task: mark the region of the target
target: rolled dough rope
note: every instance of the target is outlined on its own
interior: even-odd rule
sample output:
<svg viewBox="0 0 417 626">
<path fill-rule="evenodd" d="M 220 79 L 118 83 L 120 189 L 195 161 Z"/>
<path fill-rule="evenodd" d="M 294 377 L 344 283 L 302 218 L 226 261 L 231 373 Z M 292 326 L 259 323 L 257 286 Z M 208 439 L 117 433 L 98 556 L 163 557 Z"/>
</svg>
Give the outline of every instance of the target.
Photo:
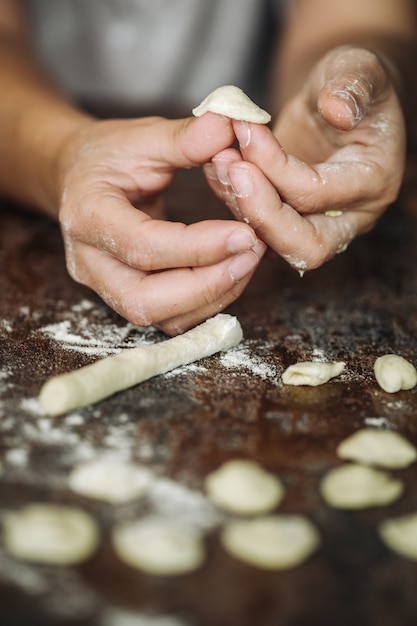
<svg viewBox="0 0 417 626">
<path fill-rule="evenodd" d="M 40 392 L 39 402 L 48 415 L 59 415 L 71 410 L 96 402 L 115 393 L 178 367 L 229 349 L 237 345 L 242 340 L 243 334 L 238 318 L 225 314 L 219 314 L 181 335 L 169 339 L 160 343 L 128 349 L 116 355 L 110 356 L 75 371 L 54 377 L 45 383 Z"/>
<path fill-rule="evenodd" d="M 212 92 L 196 107 L 192 111 L 193 115 L 199 117 L 209 111 L 234 119 L 244 121 L 262 124 L 268 124 L 271 120 L 271 115 L 257 105 L 238 87 L 231 85 L 228 85 L 217 88 Z"/>
</svg>

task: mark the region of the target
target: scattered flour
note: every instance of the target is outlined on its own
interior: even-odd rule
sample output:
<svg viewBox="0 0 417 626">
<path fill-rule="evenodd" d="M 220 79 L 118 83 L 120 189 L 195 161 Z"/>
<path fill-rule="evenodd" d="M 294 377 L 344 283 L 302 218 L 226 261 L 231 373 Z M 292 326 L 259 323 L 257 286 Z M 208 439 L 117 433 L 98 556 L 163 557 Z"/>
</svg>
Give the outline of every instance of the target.
<svg viewBox="0 0 417 626">
<path fill-rule="evenodd" d="M 12 372 L 11 368 L 4 368 L 0 370 L 0 395 L 1 395 L 9 389 L 13 387 L 14 385 L 8 379 L 12 377 L 13 372 Z"/>
<path fill-rule="evenodd" d="M 220 354 L 220 362 L 224 368 L 242 371 L 243 370 L 253 375 L 276 384 L 280 374 L 278 366 L 271 365 L 253 352 L 252 347 L 252 343 L 248 340 L 242 344 L 226 352 Z"/>
<path fill-rule="evenodd" d="M 138 327 L 130 323 L 126 323 L 120 326 L 100 318 L 99 312 L 94 317 L 94 304 L 88 301 L 84 301 L 73 306 L 64 319 L 58 322 L 41 327 L 39 331 L 57 342 L 65 349 L 91 355 L 104 356 L 117 353 L 126 348 L 152 343 L 150 336 L 156 332 L 156 328 L 150 327 L 146 328 Z M 86 312 L 90 312 L 88 316 L 79 315 Z"/>
<path fill-rule="evenodd" d="M 367 426 L 371 427 L 387 429 L 391 429 L 392 428 L 392 424 L 391 423 L 387 418 L 383 417 L 367 417 L 364 421 Z"/>
<path fill-rule="evenodd" d="M 6 462 L 13 466 L 20 467 L 27 467 L 29 453 L 26 448 L 20 448 L 16 447 L 11 449 L 6 452 L 5 458 Z"/>
<path fill-rule="evenodd" d="M 180 522 L 197 531 L 211 530 L 220 525 L 224 518 L 223 514 L 216 509 L 202 492 L 191 489 L 178 482 L 168 478 L 158 478 L 151 487 L 148 496 L 154 512 L 159 516 L 168 517 L 176 522 Z"/>
</svg>

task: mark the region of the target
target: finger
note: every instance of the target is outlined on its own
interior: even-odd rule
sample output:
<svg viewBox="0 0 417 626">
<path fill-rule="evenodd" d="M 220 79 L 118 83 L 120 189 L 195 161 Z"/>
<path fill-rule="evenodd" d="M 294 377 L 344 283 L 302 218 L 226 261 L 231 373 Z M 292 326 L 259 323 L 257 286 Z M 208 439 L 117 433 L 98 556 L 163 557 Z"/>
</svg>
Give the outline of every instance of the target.
<svg viewBox="0 0 417 626">
<path fill-rule="evenodd" d="M 215 303 L 224 302 L 224 307 L 241 292 L 240 282 L 251 275 L 256 267 L 265 249 L 264 243 L 258 242 L 253 250 L 241 253 L 227 260 L 210 266 L 191 268 L 182 268 L 152 273 L 141 272 L 120 262 L 111 256 L 85 245 L 78 246 L 76 254 L 78 270 L 76 279 L 94 290 L 116 311 L 134 324 L 145 326 L 157 324 L 169 319 L 178 317 L 200 309 L 205 310 Z"/>
<path fill-rule="evenodd" d="M 389 83 L 387 74 L 378 56 L 369 50 L 341 47 L 329 53 L 320 63 L 317 71 L 312 74 L 312 78 L 308 91 L 308 100 L 312 110 L 318 110 L 322 118 L 329 124 L 341 130 L 350 130 L 356 127 L 366 116 L 372 106 L 388 96 Z"/>
<path fill-rule="evenodd" d="M 212 265 L 235 254 L 252 248 L 256 242 L 256 235 L 249 226 L 230 220 L 208 220 L 189 225 L 181 223 L 150 219 L 148 215 L 132 207 L 122 194 L 117 194 L 113 191 L 88 200 L 82 209 L 84 215 L 75 220 L 73 215 L 69 221 L 62 220 L 63 229 L 67 240 L 72 239 L 87 244 L 111 255 L 128 265 L 146 271 L 178 267 Z"/>
<path fill-rule="evenodd" d="M 207 113 L 203 116 L 174 120 L 163 120 L 158 122 L 163 126 L 159 129 L 157 142 L 153 136 L 151 126 L 146 126 L 146 131 L 149 135 L 149 149 L 147 154 L 149 162 L 152 166 L 163 164 L 168 168 L 187 168 L 208 162 L 215 154 L 228 147 L 234 142 L 235 138 L 231 120 L 225 117 L 211 113 Z M 144 144 L 143 128 L 138 125 L 140 146 Z"/>
<path fill-rule="evenodd" d="M 228 176 L 228 169 L 233 164 L 242 161 L 242 156 L 237 150 L 227 149 L 218 154 L 213 158 L 211 163 L 205 165 L 203 169 L 208 183 L 211 188 L 220 200 L 224 202 L 231 211 L 237 220 L 243 221 L 242 215 Z"/>
<path fill-rule="evenodd" d="M 350 211 L 328 215 L 322 214 L 303 216 L 282 200 L 273 186 L 253 164 L 243 162 L 234 164 L 229 171 L 229 177 L 242 213 L 261 239 L 275 251 L 282 256 L 295 268 L 302 272 L 319 266 L 337 253 L 343 251 L 355 236 L 370 229 L 376 218 L 372 212 L 362 211 Z"/>
<path fill-rule="evenodd" d="M 239 298 L 242 293 L 251 279 L 254 272 L 251 272 L 246 276 L 220 298 L 212 303 L 208 304 L 184 314 L 164 321 L 155 325 L 168 335 L 175 335 L 180 334 L 222 311 Z"/>
<path fill-rule="evenodd" d="M 267 127 L 243 122 L 233 122 L 244 160 L 256 165 L 279 191 L 282 198 L 301 213 L 315 213 L 334 208 L 343 208 L 357 204 L 358 200 L 382 196 L 384 192 L 392 188 L 392 182 L 385 172 L 392 169 L 388 167 L 384 156 L 385 168 L 380 165 L 382 145 L 371 151 L 367 151 L 363 145 L 353 142 L 338 149 L 334 157 L 315 166 L 311 166 L 286 153 L 272 133 Z M 386 201 L 392 201 L 390 196 Z"/>
</svg>

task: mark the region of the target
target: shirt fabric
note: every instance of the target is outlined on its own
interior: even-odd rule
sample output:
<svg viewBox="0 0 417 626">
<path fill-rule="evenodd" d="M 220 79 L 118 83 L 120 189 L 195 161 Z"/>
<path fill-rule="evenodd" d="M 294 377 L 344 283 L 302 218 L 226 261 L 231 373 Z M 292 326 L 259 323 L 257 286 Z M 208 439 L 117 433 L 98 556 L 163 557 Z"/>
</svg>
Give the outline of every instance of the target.
<svg viewBox="0 0 417 626">
<path fill-rule="evenodd" d="M 279 14 L 281 1 L 262 0 L 24 0 L 33 28 L 35 42 L 39 57 L 68 94 L 81 101 L 120 102 L 128 105 L 157 103 L 163 101 L 189 106 L 197 104 L 211 91 L 220 85 L 235 84 L 246 90 L 255 89 L 264 64 L 262 53 L 267 44 L 266 37 Z"/>
</svg>

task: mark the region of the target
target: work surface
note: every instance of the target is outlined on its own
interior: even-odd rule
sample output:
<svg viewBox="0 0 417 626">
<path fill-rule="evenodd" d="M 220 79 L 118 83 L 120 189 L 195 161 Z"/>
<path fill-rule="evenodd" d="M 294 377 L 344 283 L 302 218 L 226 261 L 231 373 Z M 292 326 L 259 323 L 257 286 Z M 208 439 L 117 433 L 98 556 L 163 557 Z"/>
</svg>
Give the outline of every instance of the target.
<svg viewBox="0 0 417 626">
<path fill-rule="evenodd" d="M 417 362 L 417 188 L 411 184 L 415 173 L 412 168 L 401 199 L 380 221 L 374 231 L 351 244 L 348 250 L 323 267 L 301 278 L 280 259 L 265 258 L 245 294 L 227 311 L 239 317 L 246 338 L 238 348 L 153 379 L 99 403 L 55 419 L 44 416 L 36 399 L 42 383 L 53 374 L 70 370 L 126 347 L 164 338 L 160 331 L 137 329 L 120 318 L 90 292 L 67 277 L 59 229 L 47 219 L 4 206 L 0 214 L 0 364 L 0 458 L 4 469 L 0 479 L 0 518 L 28 502 L 50 502 L 78 506 L 94 515 L 103 533 L 98 550 L 90 560 L 76 567 L 39 566 L 12 559 L 0 545 L 0 621 L 2 625 L 181 626 L 409 626 L 417 624 L 417 564 L 391 554 L 378 538 L 377 525 L 382 519 L 417 509 L 417 464 L 395 473 L 405 481 L 405 496 L 389 507 L 350 513 L 329 508 L 317 490 L 323 474 L 340 463 L 335 454 L 336 445 L 346 436 L 362 427 L 394 429 L 417 445 L 417 395 L 415 390 L 389 394 L 379 388 L 372 373 L 375 357 L 391 351 Z M 243 564 L 226 554 L 219 543 L 219 516 L 202 494 L 204 476 L 230 458 L 252 458 L 282 478 L 287 492 L 279 511 L 305 514 L 314 522 L 322 537 L 321 547 L 306 563 L 290 571 L 268 572 Z M 115 523 L 156 513 L 204 530 L 207 560 L 196 573 L 174 577 L 150 576 L 133 569 L 117 560 L 108 537 Z M 164 487 L 150 498 L 118 506 L 93 501 L 68 491 L 67 474 L 77 463 L 102 455 L 139 461 L 154 469 Z M 222 215 L 221 209 L 195 172 L 182 174 L 167 200 L 171 216 L 187 221 Z M 316 388 L 282 386 L 281 373 L 292 362 L 311 360 L 345 360 L 345 372 L 330 383 Z"/>
</svg>

